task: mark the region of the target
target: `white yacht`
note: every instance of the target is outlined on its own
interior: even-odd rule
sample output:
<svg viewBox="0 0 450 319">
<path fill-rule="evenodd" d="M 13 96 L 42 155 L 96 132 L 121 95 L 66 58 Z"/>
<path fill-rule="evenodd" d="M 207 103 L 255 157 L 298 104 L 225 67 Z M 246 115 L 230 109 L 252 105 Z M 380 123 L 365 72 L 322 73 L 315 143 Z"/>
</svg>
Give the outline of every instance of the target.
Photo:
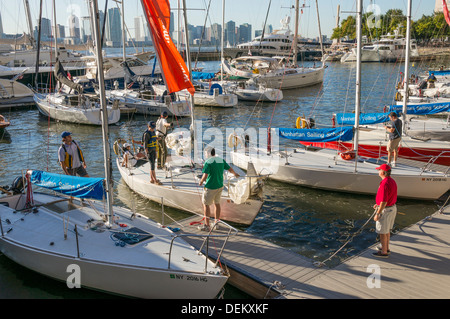
<svg viewBox="0 0 450 319">
<path fill-rule="evenodd" d="M 395 36 L 388 35 L 384 36 L 378 41 L 372 42 L 374 43 L 364 45 L 361 50 L 361 62 L 396 62 L 405 58 L 406 39 L 402 37 L 397 37 L 398 31 Z M 356 61 L 356 50 L 354 47 L 350 52 L 344 55 L 341 59 L 343 63 Z M 416 41 L 411 39 L 410 48 L 410 56 L 413 58 L 418 58 L 419 54 Z"/>
</svg>

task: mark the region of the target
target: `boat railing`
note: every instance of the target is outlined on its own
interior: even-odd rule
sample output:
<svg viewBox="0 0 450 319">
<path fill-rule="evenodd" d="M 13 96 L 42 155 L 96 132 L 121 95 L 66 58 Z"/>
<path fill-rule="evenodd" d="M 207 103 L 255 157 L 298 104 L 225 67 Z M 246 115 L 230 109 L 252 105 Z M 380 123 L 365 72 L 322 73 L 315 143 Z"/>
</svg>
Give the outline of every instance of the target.
<svg viewBox="0 0 450 319">
<path fill-rule="evenodd" d="M 230 225 L 218 219 L 210 229 L 208 235 L 200 234 L 189 234 L 185 233 L 176 235 L 172 238 L 169 253 L 168 265 L 168 269 L 170 269 L 171 261 L 172 250 L 175 239 L 183 237 L 199 238 L 203 238 L 203 242 L 198 251 L 200 255 L 205 246 L 205 267 L 204 272 L 207 273 L 208 271 L 208 255 L 209 257 L 210 240 L 216 238 L 223 238 L 224 240 L 220 249 L 217 253 L 216 260 L 214 266 L 215 268 L 220 262 L 220 258 L 221 258 L 226 245 L 230 237 L 236 235 L 238 232 L 238 230 Z M 221 233 L 213 234 L 214 230 L 220 226 L 221 224 L 220 228 L 225 227 L 229 230 L 225 233 Z"/>
<path fill-rule="evenodd" d="M 426 171 L 431 171 L 432 169 L 432 165 L 435 164 L 438 159 L 442 157 L 450 156 L 450 151 L 442 151 L 442 152 L 435 156 L 431 157 L 427 163 L 423 166 L 421 170 L 421 174 L 425 172 Z M 444 176 L 448 174 L 450 170 L 450 166 L 448 166 L 443 172 Z"/>
</svg>

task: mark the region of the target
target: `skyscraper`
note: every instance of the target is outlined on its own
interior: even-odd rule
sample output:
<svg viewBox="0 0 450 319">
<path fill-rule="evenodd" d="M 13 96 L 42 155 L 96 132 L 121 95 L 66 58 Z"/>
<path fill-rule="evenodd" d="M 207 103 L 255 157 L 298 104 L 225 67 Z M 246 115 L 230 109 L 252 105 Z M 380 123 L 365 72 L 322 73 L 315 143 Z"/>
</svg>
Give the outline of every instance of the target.
<svg viewBox="0 0 450 319">
<path fill-rule="evenodd" d="M 225 40 L 225 45 L 229 44 L 231 46 L 235 46 L 236 44 L 236 26 L 234 21 L 230 21 L 226 23 L 225 30 L 225 37 L 224 42 Z"/>
<path fill-rule="evenodd" d="M 81 36 L 80 27 L 79 21 L 78 17 L 72 14 L 73 15 L 70 15 L 68 19 L 69 23 L 69 36 L 74 39 L 80 39 Z"/>
<path fill-rule="evenodd" d="M 112 42 L 113 47 L 114 46 L 121 46 L 122 42 L 122 32 L 121 17 L 119 8 L 110 8 L 108 11 L 107 17 L 106 28 L 105 33 L 106 31 L 106 40 Z"/>
<path fill-rule="evenodd" d="M 149 39 L 149 30 L 147 26 L 147 22 L 145 18 L 143 16 L 139 16 L 134 18 L 135 38 L 136 41 L 148 41 Z"/>
<path fill-rule="evenodd" d="M 248 42 L 252 40 L 252 27 L 250 24 L 246 23 L 245 23 L 241 25 L 240 24 L 238 31 L 238 41 L 239 43 L 243 43 Z"/>
<path fill-rule="evenodd" d="M 435 5 L 435 10 L 433 11 L 438 12 L 443 12 L 443 1 L 441 0 L 436 0 Z M 447 6 L 449 6 L 450 5 L 450 1 L 448 0 L 446 0 Z"/>
</svg>

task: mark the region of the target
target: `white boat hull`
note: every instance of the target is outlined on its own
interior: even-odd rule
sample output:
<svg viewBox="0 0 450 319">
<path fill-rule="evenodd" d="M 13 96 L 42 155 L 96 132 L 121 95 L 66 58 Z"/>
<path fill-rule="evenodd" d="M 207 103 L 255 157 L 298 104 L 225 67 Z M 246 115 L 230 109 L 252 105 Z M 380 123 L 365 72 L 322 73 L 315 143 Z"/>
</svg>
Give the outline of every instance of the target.
<svg viewBox="0 0 450 319">
<path fill-rule="evenodd" d="M 333 152 L 325 152 L 325 157 L 318 154 L 309 155 L 307 151 L 299 151 L 295 153 L 291 153 L 287 165 L 284 158 L 277 159 L 278 155 L 273 155 L 268 158 L 251 157 L 239 152 L 232 152 L 233 164 L 244 169 L 250 161 L 254 164 L 256 171 L 261 174 L 269 174 L 270 179 L 297 185 L 327 190 L 347 192 L 361 194 L 376 195 L 380 179 L 376 168 L 380 164 L 372 163 L 358 163 L 358 171 L 354 172 L 355 161 L 346 161 L 339 159 L 339 155 L 332 156 Z M 408 167 L 394 168 L 392 175 L 398 186 L 398 197 L 427 200 L 436 200 L 450 189 L 450 179 L 445 175 L 437 173 L 410 174 Z"/>
<path fill-rule="evenodd" d="M 41 114 L 58 121 L 68 122 L 80 124 L 95 125 L 102 125 L 102 120 L 101 116 L 102 112 L 100 108 L 89 108 L 87 109 L 54 104 L 48 101 L 44 95 L 39 94 L 35 94 L 34 100 Z M 108 107 L 108 124 L 112 124 L 117 123 L 120 119 L 120 108 L 115 109 L 111 107 Z"/>
<path fill-rule="evenodd" d="M 156 170 L 157 176 L 164 185 L 157 185 L 150 183 L 150 168 L 148 163 L 138 168 L 130 170 L 122 166 L 117 158 L 117 166 L 122 178 L 129 188 L 144 197 L 155 202 L 171 207 L 186 211 L 203 217 L 203 211 L 202 196 L 203 188 L 199 187 L 194 172 L 184 174 L 186 178 L 180 177 L 174 177 L 173 188 L 171 178 L 165 178 L 165 174 L 160 170 Z M 224 190 L 221 202 L 221 210 L 220 219 L 226 221 L 248 225 L 252 223 L 262 207 L 263 201 L 254 199 L 249 199 L 245 202 L 239 205 L 234 203 Z M 174 175 L 180 175 L 175 172 Z"/>
<path fill-rule="evenodd" d="M 1 206 L 0 211 L 2 221 L 7 219 L 12 223 L 7 225 L 12 231 L 5 230 L 4 235 L 0 237 L 0 252 L 18 264 L 51 278 L 71 284 L 77 283 L 72 275 L 78 274 L 79 284 L 83 287 L 120 295 L 139 298 L 171 299 L 176 298 L 215 298 L 228 279 L 208 261 L 208 272 L 205 272 L 205 256 L 199 254 L 181 238 L 176 239 L 171 253 L 172 261 L 169 269 L 168 256 L 172 233 L 141 215 L 133 220 L 129 219 L 131 212 L 121 209 L 117 217 L 128 224 L 133 224 L 155 236 L 139 243 L 123 247 L 115 245 L 111 239 L 112 231 L 122 231 L 116 224 L 113 228 L 94 229 L 84 218 L 99 218 L 93 209 L 85 207 L 68 212 L 56 213 L 40 206 L 37 213 L 15 212 L 12 208 Z M 69 216 L 67 238 L 63 237 L 63 225 L 62 216 Z M 59 199 L 53 196 L 34 194 L 35 201 L 39 201 L 43 198 Z M 73 230 L 75 222 L 78 227 L 78 239 Z M 97 210 L 102 211 L 103 203 L 95 205 Z M 189 258 L 190 264 L 186 263 L 182 257 Z"/>
</svg>

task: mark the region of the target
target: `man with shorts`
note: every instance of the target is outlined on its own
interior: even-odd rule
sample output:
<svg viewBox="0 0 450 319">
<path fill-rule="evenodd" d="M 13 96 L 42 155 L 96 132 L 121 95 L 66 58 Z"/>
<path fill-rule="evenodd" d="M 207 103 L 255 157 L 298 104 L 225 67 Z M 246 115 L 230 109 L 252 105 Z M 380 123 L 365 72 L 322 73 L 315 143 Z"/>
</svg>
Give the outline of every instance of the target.
<svg viewBox="0 0 450 319">
<path fill-rule="evenodd" d="M 215 155 L 215 148 L 210 148 L 206 150 L 207 158 L 202 171 L 203 175 L 199 183 L 200 187 L 206 181 L 202 197 L 202 201 L 204 210 L 205 222 L 201 230 L 209 231 L 210 229 L 209 222 L 210 224 L 210 205 L 215 204 L 215 214 L 216 224 L 220 217 L 221 208 L 220 204 L 223 187 L 223 176 L 224 170 L 228 170 L 237 177 L 239 176 L 229 165 L 225 160 Z"/>
<path fill-rule="evenodd" d="M 171 127 L 173 123 L 168 123 L 167 120 L 168 116 L 168 112 L 164 111 L 161 115 L 161 116 L 156 122 L 156 132 L 158 147 L 158 152 L 157 165 L 158 169 L 163 169 L 165 165 L 167 157 L 168 152 L 165 139 L 167 135 L 167 129 Z"/>
<path fill-rule="evenodd" d="M 156 178 L 155 165 L 157 149 L 157 138 L 155 133 L 156 123 L 153 121 L 147 123 L 148 129 L 144 132 L 143 137 L 143 142 L 146 156 L 150 163 L 150 182 L 153 184 L 162 185 L 162 183 Z"/>
<path fill-rule="evenodd" d="M 389 134 L 389 141 L 387 146 L 388 158 L 388 163 L 391 167 L 395 167 L 398 155 L 398 150 L 401 139 L 402 133 L 402 121 L 398 117 L 396 112 L 393 112 L 388 115 L 391 121 L 391 126 L 385 126 L 385 128 Z"/>
<path fill-rule="evenodd" d="M 61 167 L 66 175 L 86 177 L 90 177 L 89 176 L 86 170 L 86 164 L 84 156 L 77 142 L 73 140 L 70 132 L 65 131 L 61 135 L 62 140 L 62 144 L 58 151 L 58 159 Z"/>
<path fill-rule="evenodd" d="M 391 178 L 391 167 L 386 164 L 382 164 L 381 166 L 376 168 L 382 181 L 380 183 L 376 196 L 376 204 L 372 207 L 377 210 L 374 219 L 376 223 L 376 231 L 380 237 L 381 248 L 376 252 L 372 254 L 376 257 L 387 258 L 390 252 L 389 247 L 390 237 L 390 233 L 393 227 L 397 211 L 396 203 L 397 199 L 397 185 L 394 179 Z"/>
</svg>

